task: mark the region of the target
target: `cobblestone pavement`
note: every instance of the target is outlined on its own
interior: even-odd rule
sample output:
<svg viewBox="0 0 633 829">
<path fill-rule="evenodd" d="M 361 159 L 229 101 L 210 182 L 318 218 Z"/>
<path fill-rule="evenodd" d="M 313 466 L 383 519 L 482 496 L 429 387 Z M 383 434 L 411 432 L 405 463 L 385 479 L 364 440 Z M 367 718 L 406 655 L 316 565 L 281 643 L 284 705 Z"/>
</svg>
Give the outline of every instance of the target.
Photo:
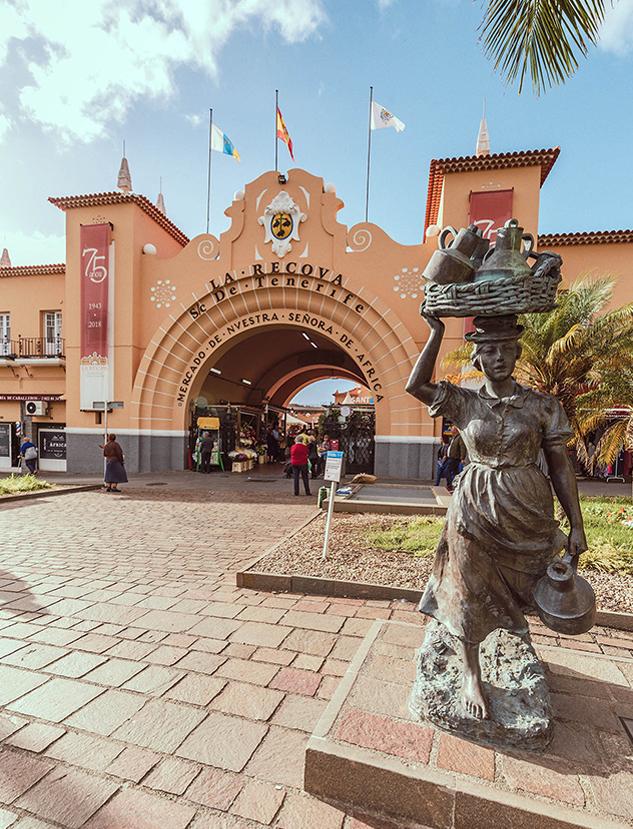
<svg viewBox="0 0 633 829">
<path fill-rule="evenodd" d="M 232 571 L 311 517 L 315 500 L 288 496 L 288 482 L 250 482 L 218 477 L 191 487 L 185 475 L 173 486 L 131 485 L 124 496 L 84 493 L 0 506 L 0 829 L 81 829 L 261 829 L 262 825 L 286 829 L 395 829 L 384 823 L 355 818 L 302 793 L 303 751 L 309 735 L 374 618 L 389 618 L 421 623 L 411 604 L 280 595 L 236 589 Z M 626 650 L 633 640 L 604 630 L 606 646 Z M 584 647 L 603 646 L 593 637 Z"/>
</svg>

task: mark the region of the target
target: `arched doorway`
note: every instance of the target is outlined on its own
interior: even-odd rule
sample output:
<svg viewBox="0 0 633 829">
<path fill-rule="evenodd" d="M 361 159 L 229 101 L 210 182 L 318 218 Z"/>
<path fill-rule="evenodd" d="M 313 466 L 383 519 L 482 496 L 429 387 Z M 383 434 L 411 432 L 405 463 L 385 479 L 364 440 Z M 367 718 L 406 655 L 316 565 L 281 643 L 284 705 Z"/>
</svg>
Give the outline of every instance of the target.
<svg viewBox="0 0 633 829">
<path fill-rule="evenodd" d="M 221 295 L 210 291 L 188 306 L 183 305 L 180 315 L 170 315 L 171 325 L 162 325 L 141 360 L 135 385 L 132 417 L 142 429 L 156 434 L 164 423 L 179 424 L 184 438 L 189 427 L 192 401 L 204 395 L 204 386 L 221 400 L 230 398 L 217 390 L 227 389 L 227 380 L 233 394 L 239 389 L 241 400 L 261 403 L 266 395 L 277 401 L 287 400 L 300 384 L 335 371 L 366 385 L 375 395 L 377 434 L 390 434 L 400 421 L 421 429 L 421 409 L 410 401 L 403 388 L 402 375 L 410 370 L 417 355 L 415 344 L 392 310 L 363 290 L 356 293 L 332 288 L 325 292 L 284 288 L 281 284 L 259 292 L 255 285 L 244 284 L 239 293 Z M 306 345 L 288 354 L 288 342 L 306 341 Z"/>
</svg>

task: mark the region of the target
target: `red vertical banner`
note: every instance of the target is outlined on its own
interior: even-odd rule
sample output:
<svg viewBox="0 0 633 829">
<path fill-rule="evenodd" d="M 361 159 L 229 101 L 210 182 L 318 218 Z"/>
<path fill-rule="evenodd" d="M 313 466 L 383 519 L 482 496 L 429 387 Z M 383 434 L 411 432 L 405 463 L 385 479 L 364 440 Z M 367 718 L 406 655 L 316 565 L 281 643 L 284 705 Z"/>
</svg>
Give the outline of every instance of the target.
<svg viewBox="0 0 633 829">
<path fill-rule="evenodd" d="M 497 231 L 512 217 L 513 203 L 513 190 L 503 190 L 479 192 L 471 192 L 470 201 L 469 222 L 474 224 L 482 230 L 482 235 L 494 244 Z"/>
<path fill-rule="evenodd" d="M 80 241 L 81 309 L 80 393 L 80 409 L 92 409 L 95 401 L 104 400 L 109 390 L 108 329 L 108 304 L 109 296 L 111 224 L 81 225 Z"/>
<path fill-rule="evenodd" d="M 474 224 L 482 231 L 482 235 L 491 242 L 491 247 L 495 243 L 497 231 L 512 217 L 513 205 L 513 189 L 477 192 L 471 192 L 470 197 L 469 224 Z M 465 318 L 464 333 L 470 333 L 474 328 L 471 318 Z"/>
</svg>

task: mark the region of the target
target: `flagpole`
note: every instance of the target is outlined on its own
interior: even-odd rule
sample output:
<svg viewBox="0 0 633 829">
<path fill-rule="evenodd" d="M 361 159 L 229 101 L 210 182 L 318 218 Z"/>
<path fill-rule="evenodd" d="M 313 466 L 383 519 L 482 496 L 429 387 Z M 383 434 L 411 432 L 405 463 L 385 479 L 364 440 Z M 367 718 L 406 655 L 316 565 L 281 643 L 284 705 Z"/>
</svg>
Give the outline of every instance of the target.
<svg viewBox="0 0 633 829">
<path fill-rule="evenodd" d="M 208 171 L 207 194 L 206 230 L 209 234 L 210 218 L 211 187 L 211 175 L 212 153 L 212 138 L 213 116 L 213 109 L 209 108 L 209 138 L 208 161 Z"/>
<path fill-rule="evenodd" d="M 368 132 L 368 146 L 367 161 L 366 184 L 365 215 L 365 222 L 368 222 L 368 213 L 370 184 L 370 172 L 371 150 L 371 127 L 372 115 L 373 93 L 373 86 L 370 86 L 369 105 Z"/>
<path fill-rule="evenodd" d="M 275 171 L 278 172 L 278 145 L 277 124 L 278 102 L 278 91 L 276 88 L 275 93 Z"/>
</svg>

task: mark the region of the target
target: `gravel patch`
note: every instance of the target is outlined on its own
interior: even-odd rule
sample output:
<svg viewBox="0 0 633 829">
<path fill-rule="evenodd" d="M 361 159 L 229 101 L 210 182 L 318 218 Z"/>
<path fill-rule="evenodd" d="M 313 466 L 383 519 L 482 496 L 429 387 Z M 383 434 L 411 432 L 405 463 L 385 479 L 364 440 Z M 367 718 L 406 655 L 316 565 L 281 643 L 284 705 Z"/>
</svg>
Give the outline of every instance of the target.
<svg viewBox="0 0 633 829">
<path fill-rule="evenodd" d="M 267 556 L 250 569 L 260 572 L 291 575 L 302 575 L 423 590 L 432 567 L 433 555 L 417 557 L 405 552 L 386 552 L 371 546 L 366 536 L 370 531 L 387 529 L 395 523 L 406 522 L 414 518 L 341 513 L 333 516 L 327 560 L 321 560 L 325 515 L 321 515 L 289 540 L 283 542 Z M 630 576 L 598 572 L 594 570 L 586 570 L 581 573 L 590 582 L 596 593 L 598 609 L 633 613 L 633 589 Z"/>
</svg>

